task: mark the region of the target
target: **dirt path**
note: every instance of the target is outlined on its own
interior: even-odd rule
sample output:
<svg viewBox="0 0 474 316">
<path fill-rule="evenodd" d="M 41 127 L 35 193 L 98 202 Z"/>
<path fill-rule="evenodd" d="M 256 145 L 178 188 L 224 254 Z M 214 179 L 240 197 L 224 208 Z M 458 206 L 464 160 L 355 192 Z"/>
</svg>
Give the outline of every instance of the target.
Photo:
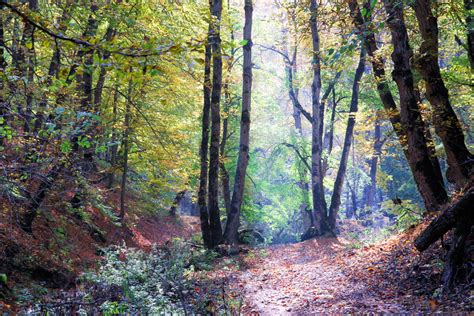
<svg viewBox="0 0 474 316">
<path fill-rule="evenodd" d="M 262 315 L 280 315 L 326 313 L 371 312 L 390 313 L 400 313 L 408 311 L 394 299 L 387 298 L 394 293 L 374 291 L 361 279 L 354 279 L 354 275 L 348 271 L 357 264 L 359 255 L 338 240 L 333 238 L 324 239 L 312 240 L 297 244 L 278 246 L 269 248 L 267 253 L 258 264 L 246 270 L 237 273 L 234 277 L 235 284 L 240 287 L 246 307 L 244 313 L 256 312 Z"/>
</svg>

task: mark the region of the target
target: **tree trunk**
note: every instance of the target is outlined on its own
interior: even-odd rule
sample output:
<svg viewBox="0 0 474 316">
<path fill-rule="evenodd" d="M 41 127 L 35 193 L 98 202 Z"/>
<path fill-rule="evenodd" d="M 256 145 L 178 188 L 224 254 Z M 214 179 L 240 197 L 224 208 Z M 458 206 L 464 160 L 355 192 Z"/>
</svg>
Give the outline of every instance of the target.
<svg viewBox="0 0 474 316">
<path fill-rule="evenodd" d="M 334 186 L 329 211 L 329 226 L 332 231 L 335 232 L 336 225 L 336 221 L 340 205 L 342 189 L 346 172 L 348 159 L 352 142 L 356 116 L 358 109 L 360 81 L 364 72 L 365 66 L 365 50 L 362 46 L 358 66 L 355 73 L 352 91 L 352 96 L 350 105 L 349 116 L 345 136 L 342 154 L 339 167 Z"/>
<path fill-rule="evenodd" d="M 327 208 L 323 183 L 323 178 L 321 162 L 322 160 L 322 130 L 324 109 L 320 101 L 321 85 L 321 73 L 320 50 L 320 44 L 317 18 L 318 12 L 318 7 L 317 0 L 311 0 L 310 9 L 311 16 L 310 21 L 313 52 L 313 59 L 312 63 L 313 67 L 312 98 L 312 148 L 311 177 L 313 204 L 313 208 L 315 223 L 315 230 L 317 234 L 323 234 L 328 230 L 327 219 Z"/>
<path fill-rule="evenodd" d="M 460 123 L 450 103 L 448 91 L 441 76 L 438 60 L 439 53 L 438 42 L 438 27 L 437 20 L 431 10 L 431 0 L 416 0 L 413 6 L 417 18 L 420 31 L 423 41 L 420 47 L 419 55 L 416 60 L 416 65 L 426 84 L 426 96 L 433 108 L 433 122 L 435 127 L 435 131 L 442 141 L 444 146 L 449 167 L 448 178 L 449 181 L 455 183 L 458 189 L 463 187 L 469 180 L 472 169 L 472 165 L 474 160 L 474 156 L 470 153 L 465 144 L 463 131 Z"/>
<path fill-rule="evenodd" d="M 417 237 L 414 243 L 417 250 L 422 251 L 426 250 L 429 246 L 435 242 L 451 229 L 455 226 L 457 220 L 472 223 L 473 216 L 472 215 L 472 205 L 474 205 L 474 188 L 472 188 L 464 194 L 462 198 L 452 205 L 447 208 L 436 220 L 432 221 L 428 227 Z"/>
<path fill-rule="evenodd" d="M 471 231 L 472 226 L 474 223 L 474 218 L 472 215 L 472 205 L 474 205 L 474 188 L 470 188 L 459 200 L 450 206 L 419 235 L 415 241 L 415 248 L 421 252 L 425 250 L 432 244 L 439 239 L 446 233 L 454 227 L 454 231 L 450 243 L 450 247 L 442 274 L 443 292 L 449 292 L 455 281 L 459 267 L 465 259 L 464 254 L 465 243 Z"/>
<path fill-rule="evenodd" d="M 473 14 L 474 8 L 474 1 L 472 0 L 464 0 L 464 6 L 466 13 L 467 36 L 467 45 L 468 55 L 471 67 L 471 69 L 474 69 L 474 12 Z"/>
<path fill-rule="evenodd" d="M 204 244 L 207 248 L 211 248 L 211 235 L 208 210 L 207 205 L 208 161 L 209 133 L 210 122 L 211 94 L 211 48 L 209 43 L 205 47 L 205 65 L 204 70 L 203 99 L 202 131 L 200 149 L 200 172 L 198 196 L 198 204 L 200 216 L 201 230 Z"/>
<path fill-rule="evenodd" d="M 223 126 L 222 139 L 220 145 L 220 156 L 221 154 L 220 164 L 221 178 L 222 190 L 226 212 L 227 216 L 229 214 L 230 210 L 231 197 L 230 184 L 229 174 L 226 168 L 225 163 L 226 155 L 225 151 L 227 142 L 228 134 L 228 120 L 230 101 L 230 96 L 228 90 L 228 83 L 224 83 L 225 106 L 224 110 L 225 114 L 225 118 L 223 120 Z M 232 68 L 231 65 L 228 70 L 230 72 Z"/>
<path fill-rule="evenodd" d="M 245 182 L 246 170 L 248 165 L 249 155 L 250 127 L 251 98 L 252 78 L 252 15 L 253 11 L 252 0 L 245 0 L 245 23 L 244 27 L 243 38 L 246 43 L 243 47 L 243 74 L 242 97 L 242 111 L 240 127 L 240 142 L 239 153 L 230 210 L 226 225 L 224 236 L 225 242 L 229 244 L 236 244 L 238 241 L 238 229 L 240 225 L 240 213 L 242 202 Z"/>
<path fill-rule="evenodd" d="M 100 71 L 94 91 L 93 108 L 94 112 L 99 111 L 99 107 L 102 101 L 102 93 L 106 77 L 107 71 L 107 67 L 106 62 L 110 57 L 110 52 L 104 52 L 101 59 Z M 115 35 L 115 30 L 109 26 L 106 32 L 105 38 L 105 42 L 108 42 L 112 41 Z"/>
<path fill-rule="evenodd" d="M 26 212 L 22 217 L 20 221 L 20 227 L 26 232 L 30 234 L 32 233 L 32 225 L 38 214 L 38 211 L 42 204 L 48 192 L 54 184 L 63 166 L 64 165 L 60 164 L 52 167 L 52 168 L 45 177 L 46 180 L 42 182 L 37 190 L 33 196 L 32 196 Z"/>
<path fill-rule="evenodd" d="M 23 129 L 27 135 L 30 130 L 30 126 L 32 115 L 33 98 L 32 93 L 27 93 L 32 88 L 28 85 L 33 85 L 34 73 L 34 36 L 35 28 L 29 21 L 25 21 L 24 28 L 20 44 L 17 64 L 19 76 L 25 83 L 26 103 L 25 110 L 22 109 L 21 105 L 19 105 L 19 113 L 24 121 Z M 38 0 L 28 0 L 28 10 L 34 12 L 38 10 Z"/>
<path fill-rule="evenodd" d="M 169 215 L 173 217 L 177 217 L 178 216 L 177 209 L 179 205 L 179 204 L 184 197 L 186 193 L 186 190 L 184 190 L 177 193 L 173 202 L 171 206 L 169 211 Z"/>
<path fill-rule="evenodd" d="M 407 149 L 411 163 L 413 175 L 417 181 L 418 189 L 425 199 L 425 205 L 428 210 L 436 210 L 447 201 L 447 194 L 444 187 L 443 179 L 435 177 L 436 171 L 433 165 L 428 151 L 423 122 L 415 93 L 413 77 L 410 66 L 410 60 L 412 56 L 407 33 L 403 17 L 403 4 L 394 0 L 384 0 L 384 4 L 388 16 L 387 23 L 391 31 L 394 48 L 392 55 L 392 59 L 394 63 L 394 70 L 392 74 L 394 80 L 397 84 L 400 96 L 400 115 L 401 121 L 407 132 L 408 136 L 408 144 Z"/>
<path fill-rule="evenodd" d="M 367 196 L 365 205 L 369 208 L 373 210 L 375 203 L 375 198 L 377 187 L 377 176 L 376 178 L 377 173 L 378 161 L 381 154 L 383 143 L 381 139 L 381 125 L 379 114 L 376 114 L 377 116 L 375 123 L 374 133 L 373 154 L 370 163 L 370 183 L 367 189 Z"/>
<path fill-rule="evenodd" d="M 107 184 L 108 189 L 112 189 L 115 178 L 115 170 L 117 159 L 118 144 L 117 143 L 117 133 L 116 129 L 112 127 L 112 134 L 110 139 L 113 145 L 110 148 L 110 171 L 108 175 Z M 117 109 L 119 93 L 118 90 L 118 84 L 116 84 L 114 90 L 112 114 L 112 120 L 114 125 L 117 120 Z"/>
<path fill-rule="evenodd" d="M 323 175 L 326 175 L 329 166 L 328 165 L 328 159 L 332 152 L 333 147 L 334 135 L 335 113 L 336 115 L 337 102 L 335 96 L 335 88 L 333 88 L 332 91 L 332 101 L 328 103 L 330 106 L 331 111 L 331 115 L 328 129 L 325 133 L 324 138 L 324 148 L 325 148 L 327 152 L 323 159 L 323 164 L 322 162 L 323 170 Z"/>
<path fill-rule="evenodd" d="M 349 0 L 349 6 L 354 22 L 357 27 L 365 36 L 365 43 L 372 65 L 379 95 L 400 143 L 404 148 L 404 152 L 414 177 L 415 182 L 422 197 L 427 210 L 432 211 L 436 211 L 440 205 L 444 204 L 447 200 L 447 195 L 444 189 L 442 179 L 437 179 L 433 178 L 433 169 L 426 147 L 426 142 L 423 133 L 423 124 L 420 117 L 418 105 L 412 102 L 410 93 L 404 92 L 403 121 L 398 110 L 388 84 L 385 78 L 384 60 L 377 52 L 377 46 L 374 33 L 367 29 L 367 22 L 363 18 L 356 0 Z M 402 82 L 407 75 L 407 80 L 412 80 L 406 85 L 413 86 L 413 82 L 410 69 L 408 68 L 409 74 L 398 71 L 394 72 L 403 88 L 406 83 Z M 406 56 L 395 54 L 394 55 L 398 68 L 406 67 Z M 393 39 L 399 50 L 404 47 L 408 48 L 407 37 L 404 42 L 399 42 L 404 38 L 398 39 L 398 36 Z M 395 22 L 396 26 L 392 24 L 396 34 L 401 32 L 406 34 L 406 29 L 403 28 L 404 31 L 397 31 L 398 24 L 391 15 L 391 21 Z M 410 113 L 412 105 L 414 112 Z M 410 125 L 405 124 L 409 121 Z"/>
<path fill-rule="evenodd" d="M 288 36 L 289 32 L 289 27 L 284 26 L 282 30 L 282 41 L 283 47 L 282 52 L 284 56 L 283 60 L 285 64 L 285 71 L 287 79 L 288 94 L 291 102 L 292 102 L 293 112 L 294 125 L 297 132 L 301 135 L 302 131 L 302 126 L 301 111 L 295 104 L 298 99 L 299 89 L 294 86 L 294 79 L 297 73 L 297 52 L 298 44 L 296 39 L 292 48 L 292 57 L 290 57 L 288 46 L 291 46 Z M 287 8 L 287 16 L 282 18 L 281 23 L 284 24 L 288 22 L 292 24 L 294 30 L 294 34 L 297 34 L 297 24 L 296 19 L 295 12 Z"/>
<path fill-rule="evenodd" d="M 222 138 L 220 146 L 220 153 L 221 157 L 220 164 L 221 178 L 222 190 L 226 212 L 227 217 L 230 211 L 231 197 L 230 181 L 229 177 L 229 173 L 226 168 L 225 164 L 226 160 L 226 150 L 227 140 L 229 136 L 228 128 L 229 122 L 229 117 L 230 113 L 229 110 L 232 103 L 231 95 L 229 89 L 229 83 L 235 59 L 234 60 L 236 49 L 231 47 L 230 56 L 227 62 L 227 71 L 228 75 L 226 79 L 223 87 L 225 100 L 224 105 L 224 117 L 222 127 Z M 230 33 L 231 42 L 235 40 L 233 28 Z M 228 1 L 228 8 L 230 8 L 230 1 Z"/>
<path fill-rule="evenodd" d="M 52 85 L 52 78 L 56 76 L 59 72 L 60 62 L 60 50 L 59 45 L 56 45 L 53 55 L 51 58 L 50 64 L 48 70 L 48 75 L 46 81 L 46 85 Z M 39 104 L 38 110 L 38 114 L 36 115 L 36 119 L 34 127 L 34 132 L 37 133 L 42 128 L 45 118 L 44 114 L 48 102 L 47 100 L 47 96 L 44 94 Z"/>
<path fill-rule="evenodd" d="M 212 50 L 212 62 L 213 66 L 212 77 L 211 108 L 211 139 L 210 148 L 209 171 L 208 197 L 209 219 L 211 234 L 211 243 L 212 247 L 218 246 L 222 239 L 222 228 L 220 218 L 218 191 L 219 183 L 219 154 L 220 132 L 220 106 L 222 82 L 222 56 L 221 47 L 220 28 L 222 9 L 222 0 L 213 0 L 211 7 L 211 14 L 214 18 L 212 25 L 210 29 L 209 40 Z"/>
<path fill-rule="evenodd" d="M 123 170 L 121 182 L 120 207 L 120 213 L 119 217 L 121 222 L 124 223 L 126 211 L 126 187 L 128 168 L 129 143 L 130 127 L 131 109 L 130 104 L 130 100 L 126 100 L 125 103 L 124 129 L 122 142 L 123 150 Z M 131 94 L 132 92 L 132 84 L 131 80 L 129 84 L 128 95 L 128 99 L 132 98 Z M 133 72 L 130 70 L 130 74 Z"/>
<path fill-rule="evenodd" d="M 0 75 L 0 126 L 2 127 L 7 125 L 8 119 L 8 108 L 4 96 L 4 91 L 5 87 L 4 82 L 4 78 L 3 74 L 5 74 L 6 67 L 7 65 L 4 56 L 5 43 L 4 34 L 4 24 L 3 17 L 4 16 L 0 15 L 0 73 L 3 75 Z M 4 146 L 3 140 L 3 136 L 0 136 L 0 146 Z M 4 9 L 0 4 L 0 10 Z"/>
</svg>

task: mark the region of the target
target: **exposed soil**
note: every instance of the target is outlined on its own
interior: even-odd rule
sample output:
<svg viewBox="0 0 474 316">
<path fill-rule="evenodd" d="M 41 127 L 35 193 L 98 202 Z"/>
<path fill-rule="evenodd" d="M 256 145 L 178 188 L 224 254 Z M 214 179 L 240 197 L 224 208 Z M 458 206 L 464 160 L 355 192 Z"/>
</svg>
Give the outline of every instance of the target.
<svg viewBox="0 0 474 316">
<path fill-rule="evenodd" d="M 189 238 L 199 230 L 199 219 L 191 216 L 182 216 L 178 219 L 170 216 L 158 215 L 144 215 L 136 216 L 132 213 L 127 219 L 125 227 L 119 226 L 97 209 L 89 206 L 85 211 L 90 218 L 86 220 L 78 218 L 74 213 L 52 206 L 61 204 L 57 201 L 50 199 L 46 203 L 40 214 L 33 224 L 33 234 L 28 234 L 21 230 L 17 218 L 16 210 L 0 212 L 0 273 L 8 275 L 8 284 L 0 284 L 0 312 L 3 305 L 13 305 L 13 288 L 30 287 L 33 282 L 48 288 L 66 289 L 73 288 L 77 277 L 81 272 L 95 267 L 101 258 L 101 249 L 109 245 L 125 243 L 128 247 L 136 247 L 147 250 L 154 244 L 159 246 L 176 237 Z M 8 202 L 0 201 L 0 205 Z M 135 202 L 130 198 L 131 205 Z M 112 194 L 108 199 L 114 199 Z"/>
<path fill-rule="evenodd" d="M 441 267 L 438 260 L 440 253 L 439 246 L 419 255 L 412 246 L 412 240 L 420 228 L 408 232 L 372 246 L 359 249 L 352 249 L 349 241 L 332 238 L 319 238 L 296 244 L 275 246 L 268 248 L 266 256 L 262 256 L 248 264 L 247 269 L 231 274 L 229 278 L 233 288 L 240 288 L 244 301 L 244 313 L 257 313 L 261 315 L 296 315 L 330 313 L 400 313 L 426 312 L 469 313 L 473 308 L 467 286 L 461 284 L 451 296 L 442 298 L 438 289 Z"/>
</svg>

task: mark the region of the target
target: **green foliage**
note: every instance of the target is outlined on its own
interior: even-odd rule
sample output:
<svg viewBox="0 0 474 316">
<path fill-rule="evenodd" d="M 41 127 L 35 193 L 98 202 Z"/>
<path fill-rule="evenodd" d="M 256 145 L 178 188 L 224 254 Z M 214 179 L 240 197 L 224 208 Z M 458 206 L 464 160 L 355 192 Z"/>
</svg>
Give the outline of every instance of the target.
<svg viewBox="0 0 474 316">
<path fill-rule="evenodd" d="M 120 300 L 106 300 L 101 305 L 102 312 L 106 314 L 122 313 L 159 314 L 180 314 L 206 311 L 206 305 L 210 299 L 216 299 L 209 293 L 201 292 L 200 287 L 192 277 L 194 272 L 204 270 L 210 270 L 217 254 L 203 249 L 193 249 L 185 243 L 177 239 L 163 249 L 155 248 L 149 253 L 143 251 L 122 246 L 109 248 L 104 251 L 104 259 L 97 272 L 86 273 L 82 278 L 95 284 L 104 284 L 108 286 L 116 286 L 120 288 L 122 294 Z"/>
<path fill-rule="evenodd" d="M 8 279 L 6 274 L 2 273 L 0 273 L 0 283 L 6 284 Z"/>
<path fill-rule="evenodd" d="M 401 204 L 395 204 L 391 201 L 387 201 L 383 203 L 381 207 L 389 214 L 395 215 L 396 223 L 396 229 L 400 230 L 404 230 L 408 228 L 413 225 L 417 225 L 423 217 L 423 210 L 416 204 L 409 200 L 403 200 Z"/>
</svg>

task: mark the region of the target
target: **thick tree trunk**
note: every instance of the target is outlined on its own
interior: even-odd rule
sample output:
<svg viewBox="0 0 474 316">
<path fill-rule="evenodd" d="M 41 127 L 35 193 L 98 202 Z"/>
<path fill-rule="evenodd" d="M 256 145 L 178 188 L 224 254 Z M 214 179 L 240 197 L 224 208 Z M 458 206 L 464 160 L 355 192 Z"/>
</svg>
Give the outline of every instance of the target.
<svg viewBox="0 0 474 316">
<path fill-rule="evenodd" d="M 200 214 L 200 219 L 202 235 L 204 243 L 207 248 L 211 248 L 211 235 L 208 210 L 207 205 L 208 159 L 209 136 L 210 118 L 211 98 L 210 100 L 211 92 L 211 48 L 208 43 L 205 47 L 205 66 L 204 73 L 203 98 L 202 131 L 200 149 L 200 172 L 198 196 L 198 206 Z"/>
<path fill-rule="evenodd" d="M 433 122 L 435 127 L 435 131 L 442 141 L 444 146 L 449 167 L 448 180 L 455 183 L 458 189 L 463 187 L 469 180 L 474 160 L 474 156 L 470 153 L 465 144 L 463 131 L 460 123 L 450 103 L 448 91 L 441 76 L 438 60 L 439 53 L 438 44 L 438 27 L 437 20 L 431 10 L 431 0 L 416 0 L 413 6 L 417 18 L 420 31 L 423 41 L 420 47 L 419 55 L 416 60 L 416 65 L 426 84 L 426 94 L 427 98 L 433 107 Z"/>
<path fill-rule="evenodd" d="M 403 16 L 403 4 L 395 0 L 384 0 L 384 4 L 388 16 L 387 23 L 391 31 L 394 48 L 392 55 L 392 59 L 394 63 L 394 70 L 392 74 L 394 80 L 397 84 L 400 96 L 400 115 L 401 121 L 407 132 L 408 136 L 408 144 L 407 149 L 411 163 L 413 175 L 417 181 L 418 189 L 425 199 L 425 205 L 428 210 L 436 210 L 447 201 L 447 194 L 444 187 L 443 179 L 435 177 L 436 171 L 432 163 L 427 146 L 424 123 L 422 119 L 415 92 L 413 77 L 410 66 L 410 60 L 412 56 Z"/>
<path fill-rule="evenodd" d="M 32 225 L 38 214 L 38 211 L 42 204 L 48 192 L 53 186 L 63 166 L 64 165 L 60 164 L 52 167 L 52 168 L 45 177 L 45 181 L 42 182 L 37 190 L 33 196 L 32 196 L 27 210 L 20 220 L 20 227 L 26 232 L 30 234 L 32 233 Z"/>
<path fill-rule="evenodd" d="M 415 241 L 415 247 L 420 251 L 424 251 L 432 244 L 442 237 L 445 233 L 454 228 L 454 231 L 450 241 L 450 246 L 445 263 L 442 276 L 443 292 L 449 292 L 456 280 L 458 269 L 465 259 L 464 253 L 465 245 L 467 239 L 471 233 L 471 229 L 474 223 L 474 218 L 472 215 L 472 205 L 474 205 L 474 188 L 471 187 L 459 200 L 450 206 L 419 235 Z"/>
<path fill-rule="evenodd" d="M 321 70 L 319 34 L 317 17 L 318 13 L 318 7 L 317 0 L 311 0 L 310 7 L 310 11 L 311 15 L 310 19 L 313 53 L 313 59 L 312 63 L 313 67 L 312 98 L 312 148 L 311 177 L 313 204 L 313 208 L 315 223 L 315 230 L 317 234 L 323 234 L 328 230 L 327 219 L 327 208 L 323 183 L 322 164 L 322 129 L 324 122 L 324 109 L 320 101 L 321 87 Z"/>
<path fill-rule="evenodd" d="M 240 142 L 239 153 L 232 197 L 230 208 L 230 212 L 227 221 L 224 236 L 225 242 L 229 244 L 236 244 L 238 241 L 238 229 L 240 225 L 240 212 L 243 199 L 246 171 L 248 165 L 249 157 L 250 125 L 251 99 L 252 77 L 252 15 L 253 11 L 252 0 L 245 0 L 245 20 L 243 38 L 246 42 L 243 48 L 243 74 L 242 97 L 242 111 L 240 127 Z"/>
<path fill-rule="evenodd" d="M 385 77 L 384 59 L 377 52 L 378 50 L 374 33 L 367 28 L 367 23 L 363 18 L 356 0 L 349 0 L 349 7 L 356 26 L 365 36 L 365 43 L 372 65 L 379 95 L 400 143 L 404 148 L 404 152 L 411 170 L 414 176 L 414 180 L 423 199 L 426 209 L 430 211 L 436 211 L 443 204 L 447 201 L 447 195 L 443 185 L 443 180 L 434 178 L 433 166 L 427 153 L 426 142 L 423 132 L 424 128 L 416 101 L 412 104 L 411 93 L 404 90 L 405 86 L 404 79 L 408 79 L 407 86 L 413 86 L 413 82 L 410 68 L 403 70 L 407 61 L 405 56 L 399 53 L 393 54 L 399 70 L 394 72 L 404 91 L 403 102 L 403 120 L 398 110 Z M 398 48 L 398 50 L 408 48 L 407 38 L 398 38 L 401 33 L 406 33 L 406 28 L 399 31 L 395 29 L 400 26 L 397 22 L 398 18 L 394 21 L 394 16 L 390 13 L 390 20 L 396 23 L 392 25 L 397 36 L 393 39 Z M 414 113 L 411 112 L 413 106 Z M 409 126 L 406 122 L 410 122 Z"/>
<path fill-rule="evenodd" d="M 426 140 L 428 152 L 434 171 L 434 176 L 438 179 L 443 179 L 443 176 L 440 162 L 436 153 L 436 145 L 435 141 L 432 136 L 430 128 L 430 123 L 424 120 L 424 133 Z M 418 104 L 422 104 L 422 100 L 421 95 L 416 83 L 415 84 L 415 93 L 416 99 Z"/>
<path fill-rule="evenodd" d="M 213 66 L 212 77 L 211 108 L 211 139 L 210 148 L 209 171 L 208 198 L 209 220 L 211 231 L 211 241 L 212 247 L 218 246 L 222 239 L 222 228 L 220 219 L 219 200 L 218 195 L 219 179 L 219 154 L 220 132 L 220 108 L 222 81 L 222 56 L 221 47 L 220 28 L 222 9 L 222 0 L 212 0 L 211 14 L 214 18 L 210 31 L 209 39 L 212 50 L 212 62 Z"/>
<path fill-rule="evenodd" d="M 448 253 L 443 272 L 441 280 L 443 284 L 443 292 L 446 293 L 450 292 L 456 280 L 457 274 L 459 268 L 462 264 L 465 259 L 464 252 L 466 241 L 471 231 L 472 221 L 467 221 L 463 220 L 458 222 L 454 230 L 453 235 L 451 239 L 451 247 Z"/>
<path fill-rule="evenodd" d="M 346 172 L 349 155 L 353 137 L 353 133 L 356 121 L 356 114 L 358 110 L 359 92 L 360 81 L 364 72 L 365 66 L 365 50 L 362 46 L 358 66 L 355 73 L 352 90 L 352 94 L 349 113 L 342 154 L 339 167 L 336 178 L 332 195 L 329 211 L 329 218 L 328 220 L 330 229 L 335 233 L 336 221 L 340 205 L 342 189 Z"/>
<path fill-rule="evenodd" d="M 472 188 L 464 194 L 462 198 L 445 210 L 443 212 L 436 220 L 432 221 L 428 227 L 418 236 L 414 243 L 417 250 L 422 251 L 426 250 L 429 246 L 435 242 L 455 226 L 457 221 L 462 222 L 472 223 L 474 217 L 472 215 L 472 207 L 474 204 L 474 188 Z"/>
</svg>

